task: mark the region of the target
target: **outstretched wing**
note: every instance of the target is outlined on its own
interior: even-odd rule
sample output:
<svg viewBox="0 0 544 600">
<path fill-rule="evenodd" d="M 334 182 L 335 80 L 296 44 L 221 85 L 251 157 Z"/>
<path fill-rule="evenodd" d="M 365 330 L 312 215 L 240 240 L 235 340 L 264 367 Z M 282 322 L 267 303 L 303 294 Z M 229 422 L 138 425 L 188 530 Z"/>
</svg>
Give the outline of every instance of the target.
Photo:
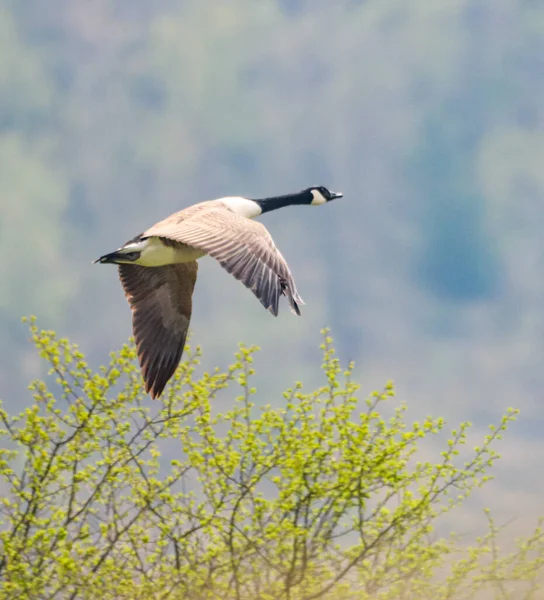
<svg viewBox="0 0 544 600">
<path fill-rule="evenodd" d="M 126 296 L 132 311 L 133 330 L 146 391 L 154 398 L 158 398 L 179 364 L 183 352 L 192 311 L 192 295 L 196 279 L 198 267 L 196 261 L 152 268 L 129 264 L 118 265 L 120 279 Z"/>
<path fill-rule="evenodd" d="M 282 294 L 286 296 L 293 312 L 300 316 L 299 304 L 304 304 L 296 289 L 295 283 L 287 264 L 265 227 L 259 223 L 237 215 L 226 208 L 213 207 L 206 210 L 200 210 L 195 217 L 179 221 L 167 221 L 159 223 L 146 231 L 143 236 L 156 236 L 189 245 L 205 252 L 216 259 L 231 274 L 253 292 L 262 304 L 277 317 L 280 298 Z"/>
</svg>

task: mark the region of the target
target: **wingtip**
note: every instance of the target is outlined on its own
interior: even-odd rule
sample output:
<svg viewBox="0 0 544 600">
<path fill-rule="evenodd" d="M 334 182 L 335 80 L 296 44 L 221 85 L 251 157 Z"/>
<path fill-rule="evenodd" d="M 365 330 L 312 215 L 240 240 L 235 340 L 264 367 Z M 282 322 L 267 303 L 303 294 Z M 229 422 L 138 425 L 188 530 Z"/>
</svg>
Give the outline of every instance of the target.
<svg viewBox="0 0 544 600">
<path fill-rule="evenodd" d="M 151 399 L 153 400 L 158 399 L 161 395 L 163 391 L 163 389 L 157 389 L 157 387 L 154 382 L 147 380 L 146 379 L 145 374 L 144 376 L 144 384 L 145 392 L 150 395 Z"/>
<path fill-rule="evenodd" d="M 292 299 L 292 303 L 290 303 L 290 307 L 293 313 L 297 315 L 297 316 L 301 316 L 301 312 L 299 306 L 300 305 L 305 305 L 305 303 L 299 295 L 297 293 Z"/>
</svg>

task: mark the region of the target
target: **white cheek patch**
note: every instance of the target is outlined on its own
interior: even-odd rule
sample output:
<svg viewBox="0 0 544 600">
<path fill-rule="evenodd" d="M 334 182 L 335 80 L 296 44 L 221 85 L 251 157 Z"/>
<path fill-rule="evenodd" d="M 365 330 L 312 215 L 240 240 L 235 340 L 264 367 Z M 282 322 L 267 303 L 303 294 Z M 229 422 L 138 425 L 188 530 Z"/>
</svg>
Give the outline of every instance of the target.
<svg viewBox="0 0 544 600">
<path fill-rule="evenodd" d="M 317 190 L 312 190 L 311 192 L 313 199 L 311 203 L 311 205 L 321 205 L 327 202 L 326 198 Z"/>
</svg>

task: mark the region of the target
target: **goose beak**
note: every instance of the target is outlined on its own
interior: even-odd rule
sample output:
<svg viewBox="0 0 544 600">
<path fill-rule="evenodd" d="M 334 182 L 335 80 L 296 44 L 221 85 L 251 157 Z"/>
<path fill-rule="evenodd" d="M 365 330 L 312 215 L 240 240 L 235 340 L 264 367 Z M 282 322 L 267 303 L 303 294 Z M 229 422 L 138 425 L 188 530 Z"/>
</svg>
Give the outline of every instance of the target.
<svg viewBox="0 0 544 600">
<path fill-rule="evenodd" d="M 332 192 L 331 190 L 330 195 L 330 199 L 328 200 L 332 200 L 336 199 L 344 197 L 343 196 L 343 194 L 338 192 Z"/>
</svg>

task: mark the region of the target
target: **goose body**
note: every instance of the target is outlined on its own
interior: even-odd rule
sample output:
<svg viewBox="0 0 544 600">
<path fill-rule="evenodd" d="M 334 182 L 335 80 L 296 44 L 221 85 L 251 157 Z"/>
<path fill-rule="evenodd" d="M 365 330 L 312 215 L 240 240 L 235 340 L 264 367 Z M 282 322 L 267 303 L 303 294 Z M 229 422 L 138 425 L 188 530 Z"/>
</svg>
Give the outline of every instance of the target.
<svg viewBox="0 0 544 600">
<path fill-rule="evenodd" d="M 192 296 L 197 276 L 197 260 L 206 255 L 212 256 L 231 274 L 245 285 L 273 315 L 277 317 L 280 295 L 286 296 L 292 311 L 299 316 L 302 301 L 289 268 L 265 227 L 252 219 L 272 210 L 296 204 L 319 205 L 343 196 L 319 185 L 297 193 L 255 200 L 243 197 L 233 196 L 198 203 L 173 214 L 132 239 L 115 251 L 100 257 L 94 262 L 117 264 L 121 283 L 132 311 L 133 330 L 146 390 L 154 398 L 158 398 L 180 362 L 192 313 Z"/>
</svg>

